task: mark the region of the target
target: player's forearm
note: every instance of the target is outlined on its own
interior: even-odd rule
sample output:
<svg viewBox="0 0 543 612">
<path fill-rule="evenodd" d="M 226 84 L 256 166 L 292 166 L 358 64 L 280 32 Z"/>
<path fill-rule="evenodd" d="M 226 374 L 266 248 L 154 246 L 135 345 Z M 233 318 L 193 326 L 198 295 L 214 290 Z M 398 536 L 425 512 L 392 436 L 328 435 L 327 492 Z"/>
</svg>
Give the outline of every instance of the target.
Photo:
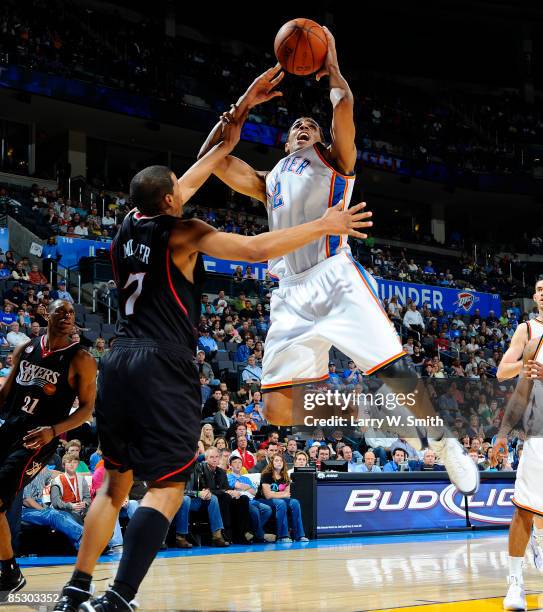
<svg viewBox="0 0 543 612">
<path fill-rule="evenodd" d="M 533 380 L 527 378 L 521 377 L 518 382 L 514 392 L 507 405 L 497 437 L 502 438 L 506 437 L 519 421 L 527 408 L 529 398 L 533 385 Z"/>
<path fill-rule="evenodd" d="M 92 414 L 93 406 L 82 405 L 66 419 L 54 425 L 54 434 L 57 436 L 65 432 L 75 429 L 92 418 Z"/>
<path fill-rule="evenodd" d="M 501 382 L 515 377 L 519 375 L 522 370 L 523 364 L 523 360 L 518 360 L 520 361 L 509 363 L 505 363 L 502 361 L 499 366 L 496 375 L 499 382 Z"/>
<path fill-rule="evenodd" d="M 230 150 L 222 140 L 216 144 L 206 153 L 177 180 L 181 190 L 183 202 L 187 202 L 192 196 L 205 182 L 213 172 L 218 164 L 230 153 Z"/>
<path fill-rule="evenodd" d="M 197 158 L 199 160 L 203 157 L 217 144 L 221 141 L 222 135 L 222 130 L 223 126 L 220 120 L 213 128 L 208 136 L 204 142 L 198 153 Z"/>
<path fill-rule="evenodd" d="M 249 238 L 248 255 L 252 258 L 248 261 L 256 262 L 263 261 L 282 256 L 306 245 L 318 239 L 326 234 L 326 227 L 323 218 L 294 227 L 265 233 Z"/>
<path fill-rule="evenodd" d="M 340 104 L 340 103 L 354 105 L 354 98 L 350 88 L 346 80 L 341 74 L 338 64 L 329 67 L 329 75 L 330 97 L 331 103 L 334 108 Z"/>
</svg>

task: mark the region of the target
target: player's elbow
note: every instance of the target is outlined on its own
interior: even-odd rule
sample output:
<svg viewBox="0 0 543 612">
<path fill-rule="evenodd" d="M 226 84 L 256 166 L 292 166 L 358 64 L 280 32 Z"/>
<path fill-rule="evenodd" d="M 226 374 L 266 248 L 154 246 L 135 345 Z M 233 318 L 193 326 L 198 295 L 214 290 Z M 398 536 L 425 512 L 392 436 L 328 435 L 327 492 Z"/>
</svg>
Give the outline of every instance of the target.
<svg viewBox="0 0 543 612">
<path fill-rule="evenodd" d="M 255 240 L 254 238 L 250 238 L 247 242 L 244 259 L 246 259 L 248 263 L 255 263 L 265 261 L 269 258 L 269 249 L 264 245 L 260 244 L 260 241 Z"/>
</svg>

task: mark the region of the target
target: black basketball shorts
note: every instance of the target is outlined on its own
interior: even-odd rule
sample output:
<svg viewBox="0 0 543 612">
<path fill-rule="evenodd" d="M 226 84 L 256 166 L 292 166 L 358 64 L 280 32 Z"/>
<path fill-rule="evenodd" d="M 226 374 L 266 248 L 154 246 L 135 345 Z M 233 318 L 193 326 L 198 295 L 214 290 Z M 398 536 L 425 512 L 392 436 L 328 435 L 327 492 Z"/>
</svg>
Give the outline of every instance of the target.
<svg viewBox="0 0 543 612">
<path fill-rule="evenodd" d="M 122 471 L 133 470 L 136 478 L 147 481 L 187 481 L 196 458 L 201 418 L 201 394 L 198 374 L 191 351 L 181 346 L 145 339 L 115 339 L 112 350 L 101 360 L 95 411 L 99 440 L 106 468 Z"/>
<path fill-rule="evenodd" d="M 20 426 L 14 427 L 8 420 L 0 428 L 0 498 L 2 502 L 1 512 L 7 511 L 19 491 L 23 488 L 41 471 L 55 451 L 58 444 L 58 437 L 48 444 L 37 450 L 25 448 L 22 441 L 23 436 L 28 432 L 21 432 Z M 33 430 L 35 425 L 28 427 Z"/>
</svg>

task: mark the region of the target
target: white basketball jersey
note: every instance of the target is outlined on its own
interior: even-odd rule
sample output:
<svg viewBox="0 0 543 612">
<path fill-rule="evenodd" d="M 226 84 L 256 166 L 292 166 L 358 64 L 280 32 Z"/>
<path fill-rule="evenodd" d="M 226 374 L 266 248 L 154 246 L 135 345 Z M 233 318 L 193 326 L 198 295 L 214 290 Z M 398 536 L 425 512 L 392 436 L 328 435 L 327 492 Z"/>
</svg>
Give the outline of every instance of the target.
<svg viewBox="0 0 543 612">
<path fill-rule="evenodd" d="M 539 380 L 535 380 L 529 401 L 529 405 L 523 416 L 523 427 L 527 434 L 540 437 L 543 435 L 543 382 Z M 529 340 L 540 338 L 540 340 L 534 356 L 534 362 L 543 363 L 543 343 L 541 339 L 543 335 L 543 323 L 535 319 L 526 322 L 528 329 L 528 336 Z"/>
<path fill-rule="evenodd" d="M 343 198 L 343 208 L 349 208 L 355 177 L 341 174 L 332 168 L 319 148 L 323 145 L 315 144 L 299 150 L 281 160 L 266 177 L 267 207 L 270 230 L 290 228 L 319 219 L 329 207 L 335 206 Z M 281 258 L 269 261 L 270 271 L 277 275 L 289 276 L 304 272 L 327 258 L 344 251 L 350 252 L 346 235 L 323 237 Z"/>
</svg>

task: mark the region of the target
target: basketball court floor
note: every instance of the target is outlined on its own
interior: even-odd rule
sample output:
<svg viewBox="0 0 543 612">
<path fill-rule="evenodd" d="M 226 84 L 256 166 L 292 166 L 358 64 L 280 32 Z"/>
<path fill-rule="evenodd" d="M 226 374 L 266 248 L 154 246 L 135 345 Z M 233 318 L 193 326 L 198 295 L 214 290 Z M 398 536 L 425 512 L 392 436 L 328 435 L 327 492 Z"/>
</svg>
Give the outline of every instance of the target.
<svg viewBox="0 0 543 612">
<path fill-rule="evenodd" d="M 214 611 L 321 610 L 339 611 L 466 612 L 498 611 L 502 609 L 502 599 L 506 590 L 507 560 L 507 531 L 328 539 L 311 542 L 275 545 L 231 546 L 227 551 L 200 547 L 189 551 L 173 550 L 162 552 L 144 582 L 137 599 L 142 610 Z M 72 572 L 73 557 L 23 559 L 22 563 L 28 586 L 20 593 L 57 592 Z M 528 558 L 525 574 L 529 610 L 543 610 L 543 577 Z M 94 575 L 97 593 L 105 589 L 115 570 L 115 558 L 103 557 Z M 10 606 L 10 610 L 48 609 L 37 604 L 32 607 Z"/>
</svg>

